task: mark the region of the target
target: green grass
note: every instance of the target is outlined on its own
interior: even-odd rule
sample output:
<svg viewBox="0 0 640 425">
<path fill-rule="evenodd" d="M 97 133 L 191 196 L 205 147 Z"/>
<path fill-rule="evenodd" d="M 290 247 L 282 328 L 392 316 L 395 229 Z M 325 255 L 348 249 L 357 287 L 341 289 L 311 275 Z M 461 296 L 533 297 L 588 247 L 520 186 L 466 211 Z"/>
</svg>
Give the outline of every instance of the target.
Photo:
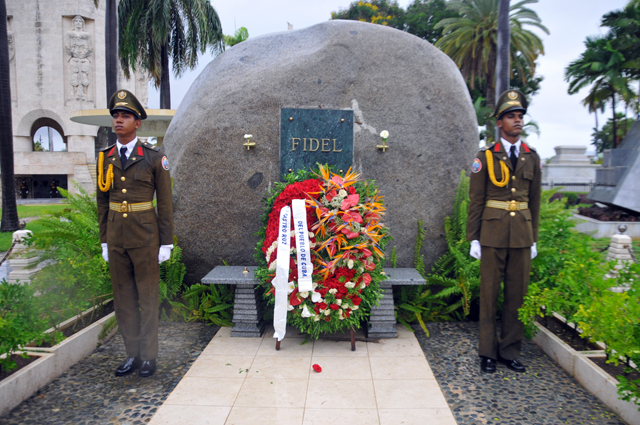
<svg viewBox="0 0 640 425">
<path fill-rule="evenodd" d="M 64 203 L 62 204 L 48 204 L 26 205 L 18 205 L 17 207 L 19 219 L 30 217 L 40 217 L 60 211 L 64 210 L 66 208 L 70 208 L 68 204 Z M 13 232 L 0 233 L 0 252 L 6 252 L 11 246 Z M 31 222 L 26 224 L 26 229 L 30 230 L 34 233 L 36 233 L 45 227 L 36 222 Z"/>
<path fill-rule="evenodd" d="M 17 206 L 18 215 L 20 219 L 30 217 L 41 217 L 45 215 L 64 210 L 65 208 L 69 208 L 69 204 L 65 203 L 61 204 L 57 203 L 55 204 L 44 204 L 22 205 Z M 0 207 L 0 213 L 2 210 Z"/>
</svg>

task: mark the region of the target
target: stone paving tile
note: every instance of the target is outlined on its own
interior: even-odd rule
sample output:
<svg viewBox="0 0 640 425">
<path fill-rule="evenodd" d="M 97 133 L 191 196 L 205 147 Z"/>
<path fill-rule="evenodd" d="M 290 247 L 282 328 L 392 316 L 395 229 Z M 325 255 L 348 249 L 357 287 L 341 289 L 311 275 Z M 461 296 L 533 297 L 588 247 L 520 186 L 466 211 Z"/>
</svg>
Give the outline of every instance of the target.
<svg viewBox="0 0 640 425">
<path fill-rule="evenodd" d="M 113 338 L 14 409 L 4 417 L 0 417 L 0 425 L 34 424 L 41 425 L 88 425 L 101 424 L 135 425 L 147 423 L 180 381 L 190 367 L 217 332 L 218 327 L 195 323 L 160 322 L 159 331 L 159 356 L 156 374 L 149 378 L 140 378 L 137 373 L 124 377 L 115 377 L 114 372 L 125 356 L 124 344 L 120 333 L 116 334 Z"/>
<path fill-rule="evenodd" d="M 477 322 L 426 323 L 430 336 L 426 337 L 421 327 L 416 327 L 416 336 L 429 362 L 430 366 L 459 425 L 493 424 L 498 425 L 551 425 L 564 424 L 623 425 L 626 424 L 594 396 L 587 391 L 531 341 L 525 341 L 520 359 L 528 368 L 525 374 L 514 373 L 499 363 L 497 374 L 481 374 L 477 348 L 479 329 Z"/>
</svg>

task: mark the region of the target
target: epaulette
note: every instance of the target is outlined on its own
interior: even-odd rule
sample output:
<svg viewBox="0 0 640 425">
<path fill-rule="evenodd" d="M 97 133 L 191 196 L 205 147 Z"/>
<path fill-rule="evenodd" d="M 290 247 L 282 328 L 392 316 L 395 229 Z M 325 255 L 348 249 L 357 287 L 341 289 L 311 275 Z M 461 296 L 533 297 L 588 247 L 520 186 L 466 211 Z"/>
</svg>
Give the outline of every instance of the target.
<svg viewBox="0 0 640 425">
<path fill-rule="evenodd" d="M 102 152 L 104 152 L 116 146 L 116 144 L 111 144 L 113 145 L 110 145 L 102 149 L 99 150 Z"/>
<path fill-rule="evenodd" d="M 485 151 L 492 148 L 492 147 L 496 145 L 494 144 L 497 142 L 494 142 L 489 145 L 485 145 L 479 149 L 481 150 L 479 151 Z"/>
<path fill-rule="evenodd" d="M 142 144 L 145 148 L 153 150 L 157 152 L 158 152 L 160 148 L 155 145 L 151 144 L 147 142 L 143 142 Z"/>
</svg>

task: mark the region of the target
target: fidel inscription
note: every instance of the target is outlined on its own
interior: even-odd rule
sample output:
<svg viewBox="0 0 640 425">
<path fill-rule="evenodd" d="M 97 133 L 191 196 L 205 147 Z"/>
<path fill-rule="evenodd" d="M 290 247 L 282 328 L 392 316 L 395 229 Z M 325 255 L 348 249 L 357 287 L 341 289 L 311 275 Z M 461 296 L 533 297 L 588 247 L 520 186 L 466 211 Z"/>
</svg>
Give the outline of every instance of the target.
<svg viewBox="0 0 640 425">
<path fill-rule="evenodd" d="M 353 110 L 304 109 L 282 108 L 281 113 L 280 142 L 280 171 L 282 175 L 302 169 L 309 169 L 318 163 L 323 164 L 335 165 L 337 172 L 341 170 L 345 173 L 353 162 Z"/>
</svg>

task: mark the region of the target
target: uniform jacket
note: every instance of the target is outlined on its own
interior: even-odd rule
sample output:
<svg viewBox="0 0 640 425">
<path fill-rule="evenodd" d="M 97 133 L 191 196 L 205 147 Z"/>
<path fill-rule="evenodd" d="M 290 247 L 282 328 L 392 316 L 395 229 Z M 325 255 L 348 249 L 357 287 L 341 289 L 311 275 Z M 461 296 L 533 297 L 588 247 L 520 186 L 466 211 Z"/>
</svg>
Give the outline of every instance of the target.
<svg viewBox="0 0 640 425">
<path fill-rule="evenodd" d="M 476 157 L 470 178 L 470 202 L 468 210 L 467 235 L 467 241 L 479 240 L 481 245 L 497 248 L 523 248 L 532 246 L 538 240 L 538 234 L 541 188 L 541 177 L 540 158 L 534 149 L 522 143 L 515 171 L 501 141 L 482 148 Z M 497 187 L 491 182 L 487 170 L 486 154 L 493 156 L 495 176 L 497 181 L 502 181 L 500 159 L 508 166 L 510 175 L 508 184 L 504 187 Z M 513 215 L 507 210 L 485 207 L 487 200 L 528 202 L 529 209 L 517 211 Z"/>
<path fill-rule="evenodd" d="M 167 162 L 163 152 L 157 147 L 138 140 L 123 169 L 116 144 L 103 149 L 105 155 L 102 175 L 106 176 L 109 165 L 113 164 L 114 177 L 112 186 L 107 192 L 97 191 L 98 218 L 100 231 L 100 241 L 111 246 L 128 249 L 148 246 L 173 245 L 173 218 L 171 180 Z M 121 203 L 126 200 L 128 204 L 147 202 L 152 202 L 155 193 L 157 200 L 157 212 L 153 209 L 123 213 L 109 209 L 109 202 Z"/>
</svg>

